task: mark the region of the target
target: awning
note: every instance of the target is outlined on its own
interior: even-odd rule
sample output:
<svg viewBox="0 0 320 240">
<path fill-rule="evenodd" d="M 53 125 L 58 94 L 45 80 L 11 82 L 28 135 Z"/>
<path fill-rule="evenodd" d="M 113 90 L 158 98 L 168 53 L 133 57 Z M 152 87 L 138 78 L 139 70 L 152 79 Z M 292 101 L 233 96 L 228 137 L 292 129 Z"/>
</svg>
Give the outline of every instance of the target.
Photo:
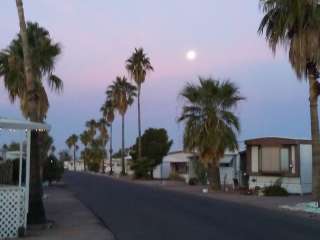
<svg viewBox="0 0 320 240">
<path fill-rule="evenodd" d="M 222 164 L 230 164 L 233 160 L 235 157 L 235 155 L 226 155 L 221 159 L 220 159 L 219 163 Z"/>
<path fill-rule="evenodd" d="M 176 163 L 185 163 L 189 162 L 191 157 L 193 157 L 193 154 L 180 152 L 181 153 L 169 154 L 163 158 L 163 162 Z"/>
<path fill-rule="evenodd" d="M 28 121 L 19 120 L 15 120 L 3 118 L 0 118 L 0 129 L 4 129 L 21 130 L 50 130 L 50 126 L 46 124 Z"/>
</svg>

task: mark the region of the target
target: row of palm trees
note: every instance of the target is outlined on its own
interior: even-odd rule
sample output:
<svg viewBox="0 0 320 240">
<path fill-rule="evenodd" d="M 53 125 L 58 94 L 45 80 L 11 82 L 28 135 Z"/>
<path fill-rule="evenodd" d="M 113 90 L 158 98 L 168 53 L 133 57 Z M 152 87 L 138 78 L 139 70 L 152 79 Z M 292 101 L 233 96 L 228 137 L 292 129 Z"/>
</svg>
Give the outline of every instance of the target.
<svg viewBox="0 0 320 240">
<path fill-rule="evenodd" d="M 110 131 L 111 135 L 110 142 L 110 165 L 111 167 L 110 174 L 112 174 L 112 124 L 114 120 L 116 111 L 120 114 L 122 123 L 122 140 L 121 149 L 122 175 L 126 175 L 125 168 L 125 117 L 128 107 L 132 105 L 135 97 L 137 97 L 138 103 L 138 159 L 142 158 L 141 151 L 141 88 L 143 83 L 144 83 L 149 72 L 153 71 L 154 69 L 149 58 L 142 48 L 136 48 L 130 57 L 125 61 L 125 67 L 128 72 L 130 77 L 135 83 L 135 86 L 129 82 L 125 76 L 120 77 L 119 75 L 116 79 L 107 89 L 106 94 L 106 101 L 100 109 L 104 117 L 108 122 L 110 126 Z"/>
<path fill-rule="evenodd" d="M 109 149 L 110 157 L 110 174 L 113 174 L 112 163 L 112 156 L 113 152 L 112 141 L 112 127 L 116 112 L 121 116 L 122 136 L 121 152 L 122 164 L 122 175 L 126 175 L 125 164 L 125 117 L 128 109 L 134 102 L 136 96 L 138 100 L 138 157 L 141 158 L 141 87 L 145 80 L 148 73 L 153 70 L 150 60 L 142 48 L 134 50 L 133 54 L 127 59 L 125 65 L 130 77 L 135 83 L 135 85 L 131 84 L 125 76 L 117 76 L 115 80 L 107 89 L 105 93 L 107 98 L 100 109 L 102 117 L 98 124 L 94 120 L 88 121 L 86 125 L 88 129 L 83 132 L 80 136 L 80 139 L 86 150 L 89 143 L 93 141 L 95 133 L 95 128 L 99 128 L 102 142 L 102 146 L 105 146 L 110 139 L 110 145 Z M 73 158 L 75 162 L 78 136 L 73 134 L 65 141 L 70 150 L 72 147 L 74 154 Z M 108 130 L 100 127 L 110 126 L 110 138 L 109 140 Z M 89 161 L 88 154 L 82 154 L 83 157 Z M 101 166 L 103 173 L 105 170 L 105 166 Z M 104 164 L 103 158 L 99 160 Z M 104 124 L 100 124 L 102 120 Z M 106 156 L 106 151 L 103 155 Z"/>
</svg>

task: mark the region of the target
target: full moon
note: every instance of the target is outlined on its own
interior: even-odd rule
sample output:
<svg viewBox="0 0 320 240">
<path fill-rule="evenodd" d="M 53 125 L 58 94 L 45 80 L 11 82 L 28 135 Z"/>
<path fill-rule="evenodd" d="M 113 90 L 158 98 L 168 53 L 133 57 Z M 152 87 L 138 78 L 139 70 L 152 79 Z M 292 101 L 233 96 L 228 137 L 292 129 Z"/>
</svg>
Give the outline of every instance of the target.
<svg viewBox="0 0 320 240">
<path fill-rule="evenodd" d="M 196 51 L 194 50 L 189 50 L 186 54 L 186 59 L 190 61 L 192 61 L 196 59 L 197 55 Z"/>
</svg>

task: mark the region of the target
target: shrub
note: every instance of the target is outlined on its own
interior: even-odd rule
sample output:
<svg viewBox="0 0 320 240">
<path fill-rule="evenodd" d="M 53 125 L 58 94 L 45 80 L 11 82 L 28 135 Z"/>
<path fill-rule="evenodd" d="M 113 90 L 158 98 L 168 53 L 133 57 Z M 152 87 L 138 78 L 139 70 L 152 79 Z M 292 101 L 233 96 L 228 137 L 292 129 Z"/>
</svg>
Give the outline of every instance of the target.
<svg viewBox="0 0 320 240">
<path fill-rule="evenodd" d="M 286 189 L 278 185 L 271 185 L 273 186 L 265 187 L 263 190 L 264 195 L 267 196 L 288 196 L 288 193 Z"/>
<path fill-rule="evenodd" d="M 90 171 L 95 172 L 99 172 L 100 168 L 100 162 L 94 161 L 89 161 L 87 164 L 87 166 L 89 170 Z"/>
<path fill-rule="evenodd" d="M 207 171 L 204 165 L 198 160 L 197 160 L 193 162 L 194 166 L 195 173 L 197 177 L 199 183 L 203 185 L 206 185 L 208 180 L 207 175 Z"/>
<path fill-rule="evenodd" d="M 185 181 L 185 179 L 177 173 L 173 171 L 173 172 L 170 173 L 169 178 L 170 180 L 177 181 Z"/>
<path fill-rule="evenodd" d="M 198 180 L 197 178 L 190 178 L 188 184 L 191 185 L 197 185 L 199 181 Z"/>
<path fill-rule="evenodd" d="M 143 159 L 138 159 L 134 160 L 132 165 L 131 168 L 134 172 L 134 177 L 138 179 L 147 179 L 151 178 L 151 173 L 152 169 L 151 164 L 152 166 L 152 161 L 151 161 L 147 158 L 141 158 Z"/>
<path fill-rule="evenodd" d="M 63 162 L 59 161 L 54 155 L 50 155 L 44 164 L 43 169 L 43 181 L 48 181 L 50 185 L 52 181 L 60 181 L 63 175 L 64 171 Z"/>
</svg>

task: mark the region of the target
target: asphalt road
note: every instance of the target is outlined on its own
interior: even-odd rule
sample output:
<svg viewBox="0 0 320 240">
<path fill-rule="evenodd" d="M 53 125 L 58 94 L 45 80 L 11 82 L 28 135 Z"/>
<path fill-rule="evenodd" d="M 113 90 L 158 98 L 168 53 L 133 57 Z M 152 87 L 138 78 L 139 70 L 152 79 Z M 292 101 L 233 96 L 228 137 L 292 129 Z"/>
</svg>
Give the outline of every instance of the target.
<svg viewBox="0 0 320 240">
<path fill-rule="evenodd" d="M 320 240 L 320 222 L 293 216 L 280 212 L 246 206 L 187 194 L 163 190 L 153 187 L 144 186 L 112 179 L 105 177 L 82 173 L 73 173 L 67 172 L 65 176 L 65 181 L 71 190 L 75 192 L 76 196 L 102 220 L 119 240 L 251 240 L 261 240 L 265 239 L 272 240 Z"/>
</svg>

